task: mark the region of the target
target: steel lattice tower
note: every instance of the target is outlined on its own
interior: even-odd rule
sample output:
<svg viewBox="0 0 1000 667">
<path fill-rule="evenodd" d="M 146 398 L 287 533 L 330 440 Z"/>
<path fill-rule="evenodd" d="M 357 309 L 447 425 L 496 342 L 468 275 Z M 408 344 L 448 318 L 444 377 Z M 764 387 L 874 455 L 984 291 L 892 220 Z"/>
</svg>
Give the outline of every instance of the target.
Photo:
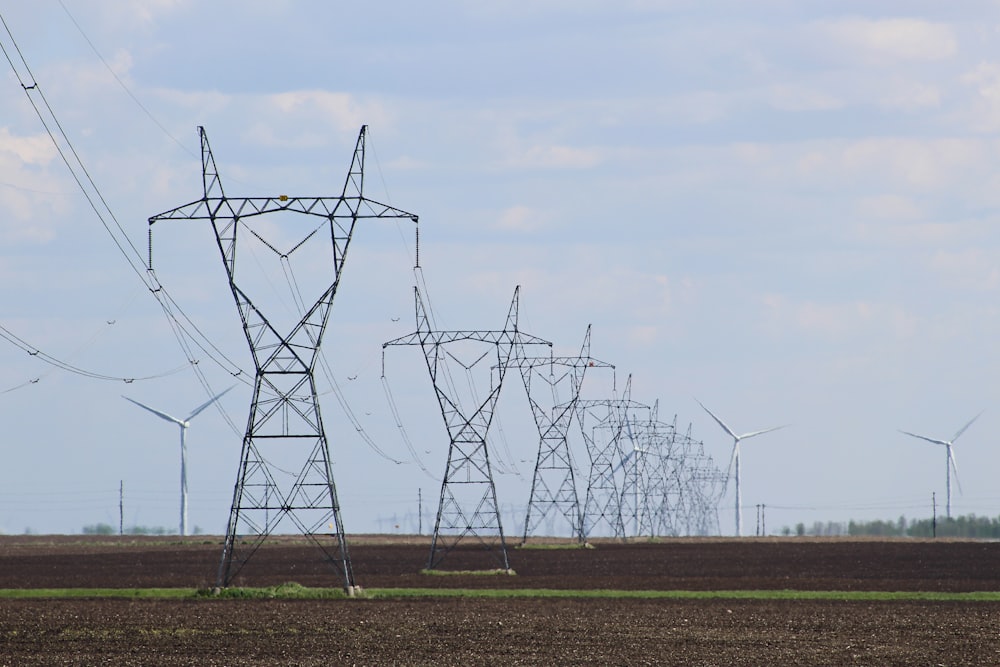
<svg viewBox="0 0 1000 667">
<path fill-rule="evenodd" d="M 370 199 L 364 196 L 365 127 L 361 127 L 346 180 L 340 197 L 277 197 L 226 198 L 204 128 L 200 128 L 203 176 L 203 198 L 150 218 L 149 225 L 162 220 L 210 220 L 255 366 L 254 388 L 216 585 L 227 587 L 265 540 L 287 518 L 322 551 L 338 573 L 346 590 L 353 591 L 354 579 L 335 483 L 328 442 L 322 421 L 314 373 L 323 334 L 327 326 L 352 236 L 359 220 L 373 218 L 408 218 L 417 221 L 417 216 Z M 295 278 L 295 298 L 299 312 L 283 320 L 281 312 L 263 313 L 252 300 L 263 295 L 255 291 L 251 272 L 238 271 L 237 256 L 248 245 L 276 257 L 287 274 L 291 272 L 290 258 L 303 256 L 330 273 L 329 281 L 317 286 L 312 299 Z M 291 462 L 292 471 L 281 470 L 275 461 Z M 266 224 L 259 218 L 271 215 Z"/>
<path fill-rule="evenodd" d="M 527 345 L 548 345 L 552 343 L 518 331 L 518 287 L 515 291 L 504 329 L 485 331 L 433 331 L 418 289 L 414 287 L 417 327 L 415 333 L 384 343 L 383 348 L 400 345 L 419 345 L 422 349 L 450 442 L 427 568 L 434 569 L 466 537 L 473 537 L 503 570 L 510 569 L 487 443 L 487 436 L 506 371 L 515 349 Z M 490 359 L 490 390 L 484 400 L 473 395 L 474 407 L 470 410 L 463 409 L 457 395 L 457 389 L 451 379 L 447 363 L 449 359 L 462 366 L 468 372 Z M 463 358 L 455 348 L 472 345 L 472 355 Z"/>
<path fill-rule="evenodd" d="M 540 440 L 525 519 L 522 542 L 526 542 L 542 522 L 553 512 L 558 512 L 569 522 L 572 533 L 582 543 L 584 539 L 581 507 L 577 490 L 574 469 L 568 441 L 568 434 L 575 412 L 586 370 L 593 367 L 615 368 L 610 364 L 590 357 L 591 326 L 588 326 L 580 353 L 577 357 L 527 357 L 520 354 L 510 364 L 519 367 Z M 551 398 L 551 407 L 543 407 L 536 391 L 532 392 L 533 381 L 544 390 L 548 388 Z M 558 386 L 569 383 L 570 400 L 561 404 L 558 399 Z M 556 377 L 556 367 L 566 370 Z"/>
<path fill-rule="evenodd" d="M 649 406 L 630 400 L 631 377 L 628 379 L 622 399 L 582 400 L 577 401 L 578 423 L 587 448 L 590 464 L 582 521 L 582 533 L 586 539 L 593 531 L 603 525 L 608 528 L 614 537 L 626 538 L 622 500 L 625 481 L 619 471 L 624 467 L 625 455 L 622 446 L 622 439 L 627 436 L 626 425 L 632 411 L 649 410 Z"/>
<path fill-rule="evenodd" d="M 625 416 L 625 434 L 628 446 L 622 448 L 623 455 L 619 468 L 625 473 L 620 498 L 620 504 L 626 536 L 638 537 L 644 535 L 655 536 L 654 517 L 662 496 L 662 477 L 659 466 L 660 454 L 659 442 L 652 436 L 652 426 L 655 422 L 655 417 L 646 422 L 640 422 L 632 414 Z"/>
</svg>

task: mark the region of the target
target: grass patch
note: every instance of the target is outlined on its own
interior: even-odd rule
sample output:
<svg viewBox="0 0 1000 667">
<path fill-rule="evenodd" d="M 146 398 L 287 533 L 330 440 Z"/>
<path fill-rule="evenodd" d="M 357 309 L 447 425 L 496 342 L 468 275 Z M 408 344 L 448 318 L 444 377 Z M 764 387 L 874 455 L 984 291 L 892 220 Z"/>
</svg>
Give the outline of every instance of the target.
<svg viewBox="0 0 1000 667">
<path fill-rule="evenodd" d="M 289 582 L 281 585 L 269 587 L 238 587 L 218 589 L 202 589 L 197 591 L 198 597 L 206 597 L 236 599 L 340 599 L 348 597 L 342 588 L 309 588 L 293 582 Z"/>
<path fill-rule="evenodd" d="M 533 543 L 529 542 L 520 544 L 515 548 L 529 550 L 563 550 L 586 549 L 596 549 L 594 545 L 588 542 L 581 543 L 577 542 L 569 543 Z"/>
<path fill-rule="evenodd" d="M 437 588 L 371 588 L 365 590 L 365 597 L 376 599 L 390 599 L 424 597 L 502 598 L 647 599 L 722 599 L 777 600 L 892 601 L 902 600 L 919 601 L 981 601 L 1000 602 L 1000 591 L 956 592 L 890 591 L 823 591 L 767 590 L 701 591 L 670 590 L 666 591 L 651 590 L 569 589 L 459 589 Z"/>
<path fill-rule="evenodd" d="M 515 576 L 516 572 L 512 569 L 496 568 L 497 569 L 477 570 L 449 570 L 423 569 L 419 571 L 419 574 L 431 576 L 495 576 L 500 575 L 511 576 Z"/>
</svg>

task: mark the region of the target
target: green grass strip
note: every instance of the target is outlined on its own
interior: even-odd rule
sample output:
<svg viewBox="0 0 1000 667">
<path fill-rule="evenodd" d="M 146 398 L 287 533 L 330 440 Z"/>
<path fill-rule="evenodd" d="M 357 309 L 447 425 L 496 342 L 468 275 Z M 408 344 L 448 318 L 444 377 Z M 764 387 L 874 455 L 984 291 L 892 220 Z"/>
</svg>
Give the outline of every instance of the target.
<svg viewBox="0 0 1000 667">
<path fill-rule="evenodd" d="M 791 590 L 730 590 L 726 591 L 648 590 L 494 589 L 430 588 L 371 588 L 364 590 L 359 599 L 390 600 L 424 598 L 503 599 L 606 599 L 687 600 L 791 600 L 870 601 L 917 601 L 1000 602 L 1000 591 L 954 592 L 922 591 L 813 591 Z M 0 589 L 0 599 L 310 599 L 348 599 L 341 588 L 311 588 L 292 583 L 278 586 L 255 588 L 228 588 L 215 595 L 208 589 L 180 588 L 145 588 L 101 589 L 79 588 L 51 589 Z"/>
<path fill-rule="evenodd" d="M 598 589 L 576 590 L 552 589 L 491 589 L 372 588 L 364 590 L 365 597 L 377 599 L 392 599 L 430 597 L 492 598 L 496 599 L 515 598 L 633 599 L 735 599 L 758 600 L 843 600 L 880 601 L 912 600 L 953 601 L 1000 601 L 1000 591 L 954 592 L 912 591 L 826 591 L 770 590 L 691 591 L 683 590 L 610 590 Z"/>
<path fill-rule="evenodd" d="M 190 588 L 130 588 L 116 589 L 102 588 L 98 589 L 86 588 L 64 588 L 60 589 L 0 589 L 0 599 L 62 599 L 85 598 L 126 598 L 169 599 L 192 598 L 198 594 L 198 589 Z"/>
<path fill-rule="evenodd" d="M 431 576 L 515 576 L 516 572 L 512 569 L 495 568 L 486 570 L 448 570 L 426 569 L 420 569 L 419 574 Z"/>
<path fill-rule="evenodd" d="M 514 548 L 524 550 L 580 550 L 578 549 L 592 550 L 596 548 L 592 543 L 580 543 L 576 542 L 572 543 L 529 543 L 521 543 Z"/>
</svg>

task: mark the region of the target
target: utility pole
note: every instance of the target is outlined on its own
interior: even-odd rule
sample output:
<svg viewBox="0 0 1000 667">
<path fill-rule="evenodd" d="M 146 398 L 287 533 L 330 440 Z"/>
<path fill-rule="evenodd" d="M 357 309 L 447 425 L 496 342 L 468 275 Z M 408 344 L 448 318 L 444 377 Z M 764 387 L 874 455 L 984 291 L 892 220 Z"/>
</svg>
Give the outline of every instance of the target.
<svg viewBox="0 0 1000 667">
<path fill-rule="evenodd" d="M 119 499 L 119 536 L 123 535 L 123 480 L 120 480 Z"/>
<path fill-rule="evenodd" d="M 936 537 L 936 496 L 935 492 L 932 492 L 932 537 Z"/>
</svg>

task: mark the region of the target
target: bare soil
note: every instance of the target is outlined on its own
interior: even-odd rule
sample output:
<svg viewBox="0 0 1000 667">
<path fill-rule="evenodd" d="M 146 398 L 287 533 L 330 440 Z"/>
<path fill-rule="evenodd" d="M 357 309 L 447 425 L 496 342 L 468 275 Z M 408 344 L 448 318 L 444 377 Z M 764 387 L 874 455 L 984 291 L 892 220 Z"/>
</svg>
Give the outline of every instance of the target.
<svg viewBox="0 0 1000 667">
<path fill-rule="evenodd" d="M 181 600 L 107 599 L 0 600 L 0 665 L 349 665 L 624 664 L 739 665 L 1000 665 L 1000 603 L 909 601 L 888 602 L 824 601 L 563 599 L 239 600 L 206 598 Z M 427 538 L 392 540 L 360 535 L 349 540 L 357 583 L 366 587 L 395 587 L 744 590 L 759 589 L 950 591 L 1000 590 L 1000 544 L 976 541 L 749 539 L 682 540 L 632 544 L 598 543 L 594 549 L 515 549 L 509 554 L 516 576 L 431 576 L 419 573 L 428 556 Z M 220 538 L 96 538 L 85 536 L 0 536 L 0 588 L 212 587 L 221 550 Z M 296 539 L 270 541 L 252 560 L 237 583 L 258 587 L 292 581 L 309 586 L 339 586 L 340 577 L 321 560 L 319 550 Z M 443 564 L 455 570 L 482 555 L 457 549 Z"/>
</svg>

